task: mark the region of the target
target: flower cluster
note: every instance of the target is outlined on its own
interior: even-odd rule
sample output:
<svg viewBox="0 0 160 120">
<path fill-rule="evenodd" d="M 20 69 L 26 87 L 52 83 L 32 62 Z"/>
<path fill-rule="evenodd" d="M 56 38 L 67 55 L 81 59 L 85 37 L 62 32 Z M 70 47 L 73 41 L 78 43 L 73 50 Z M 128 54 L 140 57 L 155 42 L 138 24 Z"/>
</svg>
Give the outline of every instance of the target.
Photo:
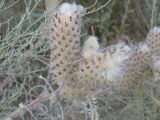
<svg viewBox="0 0 160 120">
<path fill-rule="evenodd" d="M 66 80 L 66 85 L 63 91 L 63 94 L 70 98 L 78 98 L 83 96 L 92 95 L 93 92 L 99 88 L 101 88 L 111 82 L 115 82 L 125 80 L 135 80 L 139 78 L 144 72 L 146 70 L 151 67 L 155 70 L 159 70 L 160 63 L 159 58 L 160 50 L 159 52 L 160 44 L 160 28 L 155 28 L 149 32 L 146 41 L 142 42 L 137 45 L 129 45 L 124 41 L 108 47 L 104 49 L 100 49 L 100 45 L 99 45 L 97 37 L 93 36 L 89 36 L 85 42 L 81 50 L 80 41 L 82 18 L 82 13 L 84 12 L 84 8 L 82 6 L 74 4 L 65 3 L 58 7 L 52 16 L 52 19 L 50 23 L 51 50 L 50 73 L 53 80 Z M 154 59 L 156 55 L 156 61 Z"/>
</svg>

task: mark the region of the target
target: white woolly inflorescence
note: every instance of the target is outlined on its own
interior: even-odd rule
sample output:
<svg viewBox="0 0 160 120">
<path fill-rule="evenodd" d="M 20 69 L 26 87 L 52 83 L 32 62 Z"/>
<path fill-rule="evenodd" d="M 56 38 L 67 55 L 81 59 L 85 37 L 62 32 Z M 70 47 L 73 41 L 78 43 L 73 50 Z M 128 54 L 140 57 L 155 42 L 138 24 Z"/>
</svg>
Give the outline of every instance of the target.
<svg viewBox="0 0 160 120">
<path fill-rule="evenodd" d="M 119 76 L 121 75 L 123 67 L 124 67 L 124 63 L 128 58 L 130 54 L 131 50 L 130 46 L 128 45 L 124 42 L 121 42 L 115 45 L 112 45 L 110 49 L 109 50 L 109 54 L 107 50 L 106 54 L 107 58 L 105 63 L 107 66 L 107 71 L 105 72 L 105 76 L 108 81 L 115 81 L 119 80 Z"/>
<path fill-rule="evenodd" d="M 80 41 L 81 23 L 81 19 L 83 11 L 83 7 L 74 3 L 73 4 L 65 3 L 59 6 L 52 16 L 52 21 L 50 21 L 51 31 L 51 35 L 50 33 L 51 39 L 51 54 L 50 67 L 50 71 L 51 79 L 54 80 L 65 80 L 66 85 L 64 89 L 63 88 L 63 93 L 66 97 L 71 98 L 75 98 L 76 93 L 80 92 L 79 91 L 79 89 L 76 89 L 77 84 L 77 80 L 75 78 L 74 69 L 75 65 L 73 63 L 79 58 L 80 54 Z"/>
<path fill-rule="evenodd" d="M 147 36 L 146 41 L 142 42 L 137 45 L 132 47 L 128 55 L 124 57 L 128 57 L 127 59 L 123 61 L 123 64 L 118 64 L 121 66 L 119 72 L 118 76 L 117 77 L 120 80 L 129 80 L 129 81 L 133 80 L 137 80 L 143 77 L 145 78 L 148 77 L 148 72 L 147 74 L 146 70 L 149 70 L 150 66 L 153 70 L 154 75 L 157 79 L 157 77 L 160 77 L 160 59 L 159 61 L 160 55 L 160 28 L 154 28 L 149 32 Z M 112 75 L 108 72 L 106 73 L 110 76 Z M 113 72 L 114 72 L 118 73 L 114 69 Z M 116 80 L 118 80 L 116 77 L 113 78 Z"/>
<path fill-rule="evenodd" d="M 136 46 L 133 48 L 132 49 L 130 54 L 128 58 L 124 63 L 124 64 L 121 75 L 120 79 L 123 80 L 134 80 L 138 79 L 137 80 L 141 77 L 142 77 L 145 71 L 149 66 L 148 62 L 149 60 L 149 51 L 144 49 L 143 50 L 143 46 L 141 49 L 141 43 L 140 46 Z"/>
<path fill-rule="evenodd" d="M 52 20 L 50 23 L 51 29 L 51 58 L 50 71 L 51 75 L 54 80 L 63 80 L 67 79 L 68 74 L 72 74 L 72 67 L 71 63 L 75 61 L 80 53 L 80 40 L 81 16 L 81 12 L 83 7 L 75 4 L 64 3 L 55 11 L 53 15 Z"/>
<path fill-rule="evenodd" d="M 160 28 L 155 27 L 154 29 L 153 27 L 152 31 L 151 29 L 147 36 L 146 43 L 147 41 L 148 46 L 151 51 L 152 55 L 160 56 Z"/>
<path fill-rule="evenodd" d="M 128 46 L 125 44 L 120 43 L 116 45 L 114 45 L 110 48 L 102 52 L 103 51 L 98 50 L 99 47 L 97 47 L 93 48 L 97 50 L 93 53 L 95 54 L 90 54 L 90 55 L 89 59 L 84 56 L 83 57 L 83 53 L 88 52 L 88 49 L 85 50 L 87 51 L 82 52 L 83 59 L 76 64 L 75 69 L 75 78 L 77 81 L 77 87 L 75 87 L 79 89 L 79 95 L 77 96 L 87 95 L 91 94 L 93 91 L 99 89 L 105 85 L 106 86 L 110 80 L 111 81 L 117 80 L 117 76 L 120 77 L 116 74 L 119 74 L 121 66 L 119 65 L 122 64 L 126 57 L 125 56 L 129 51 L 129 46 Z M 84 44 L 83 48 L 89 48 L 85 46 L 93 45 L 87 41 L 93 40 L 91 39 L 87 39 L 87 40 Z M 95 43 L 98 44 L 96 41 Z M 94 43 L 92 44 L 95 45 Z M 96 40 L 95 38 L 94 40 Z"/>
<path fill-rule="evenodd" d="M 91 36 L 89 36 L 89 37 L 85 42 L 83 46 L 82 52 L 82 56 L 86 59 L 89 59 L 99 53 L 98 52 L 98 51 L 100 47 L 98 41 L 97 37 Z"/>
<path fill-rule="evenodd" d="M 160 28 L 154 27 L 156 28 L 154 28 L 148 33 L 146 41 L 151 52 L 151 55 L 150 55 L 152 59 L 151 67 L 153 70 L 153 74 L 154 72 L 155 79 L 160 79 Z"/>
<path fill-rule="evenodd" d="M 160 56 L 152 56 L 152 67 L 155 79 L 158 80 L 160 80 Z"/>
<path fill-rule="evenodd" d="M 78 5 L 74 3 L 73 4 L 67 3 L 65 3 L 60 6 L 58 12 L 59 10 L 59 13 L 63 14 L 65 16 L 72 16 L 73 14 L 78 14 L 76 13 L 77 11 L 79 15 L 79 13 L 83 13 L 84 12 L 84 8 L 80 5 Z"/>
</svg>

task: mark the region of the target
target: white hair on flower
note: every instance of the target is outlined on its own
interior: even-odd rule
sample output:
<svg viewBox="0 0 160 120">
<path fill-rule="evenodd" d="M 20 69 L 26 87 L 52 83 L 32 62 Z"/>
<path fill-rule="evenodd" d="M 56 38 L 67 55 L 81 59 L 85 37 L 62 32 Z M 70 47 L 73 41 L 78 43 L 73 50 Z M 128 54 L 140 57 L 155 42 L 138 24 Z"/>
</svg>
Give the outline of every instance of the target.
<svg viewBox="0 0 160 120">
<path fill-rule="evenodd" d="M 100 46 L 99 45 L 97 37 L 93 36 L 89 36 L 87 40 L 85 41 L 82 51 L 82 56 L 86 59 L 88 59 L 92 57 L 97 54 Z"/>
<path fill-rule="evenodd" d="M 159 32 L 158 33 L 160 32 L 160 28 L 156 27 L 155 27 L 150 31 L 155 33 Z"/>
<path fill-rule="evenodd" d="M 142 43 L 139 44 L 140 48 L 140 49 L 143 53 L 147 53 L 151 51 L 150 50 L 147 44 L 142 42 Z"/>
<path fill-rule="evenodd" d="M 75 13 L 73 12 L 76 12 L 83 13 L 84 9 L 81 5 L 77 5 L 76 3 L 63 3 L 59 8 L 59 12 L 67 16 L 71 16 L 71 15 Z"/>
</svg>

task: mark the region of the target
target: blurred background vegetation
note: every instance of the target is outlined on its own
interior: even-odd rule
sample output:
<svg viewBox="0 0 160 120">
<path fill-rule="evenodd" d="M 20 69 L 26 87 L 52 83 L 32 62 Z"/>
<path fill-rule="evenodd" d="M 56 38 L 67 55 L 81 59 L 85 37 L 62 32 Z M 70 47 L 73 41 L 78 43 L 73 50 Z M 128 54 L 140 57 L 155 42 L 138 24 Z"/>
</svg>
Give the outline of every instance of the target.
<svg viewBox="0 0 160 120">
<path fill-rule="evenodd" d="M 39 79 L 40 74 L 45 77 L 47 76 L 49 61 L 49 42 L 48 38 L 41 35 L 43 29 L 46 24 L 46 15 L 43 13 L 46 9 L 45 0 L 0 0 L 0 84 L 1 82 L 0 89 L 2 93 L 0 100 L 0 117 L 7 115 L 10 111 L 15 110 L 20 102 L 27 103 L 35 98 L 41 92 L 41 88 L 36 88 L 35 85 L 44 84 L 43 80 Z M 91 34 L 97 35 L 103 47 L 117 42 L 122 39 L 129 39 L 134 43 L 145 39 L 148 32 L 152 27 L 160 25 L 160 0 L 111 0 L 106 6 L 99 10 L 85 16 L 84 17 L 84 22 L 82 34 L 86 35 Z M 100 111 L 101 120 L 159 120 L 160 116 L 160 90 L 159 83 L 144 82 L 137 85 L 128 93 L 128 90 L 124 92 L 118 92 L 111 96 L 100 99 Z M 63 0 L 61 1 L 75 2 L 81 4 L 87 8 L 95 3 L 96 0 Z M 91 8 L 86 10 L 88 12 L 101 7 L 108 1 L 106 0 L 97 0 L 96 4 Z M 154 90 L 156 92 L 151 99 L 147 99 L 146 90 Z M 46 115 L 39 115 L 38 112 L 34 114 L 38 120 L 44 119 Z M 34 93 L 30 93 L 32 87 L 35 87 Z M 29 116 L 25 118 L 25 120 L 34 119 Z M 6 84 L 9 82 L 13 83 L 10 85 Z"/>
<path fill-rule="evenodd" d="M 120 0 L 122 1 L 115 0 L 111 0 L 109 4 L 107 4 L 104 8 L 85 16 L 84 20 L 85 32 L 91 34 L 91 27 L 93 27 L 95 35 L 98 36 L 101 41 L 106 45 L 112 41 L 116 39 L 118 39 L 124 36 L 128 36 L 131 40 L 141 40 L 145 38 L 147 32 L 154 26 L 158 26 L 160 23 L 160 17 L 158 13 L 159 13 L 160 9 L 160 1 L 158 0 Z M 5 0 L 5 4 L 9 6 L 15 2 L 17 3 L 8 9 L 2 11 L 1 14 L 0 21 L 3 22 L 10 19 L 10 25 L 14 26 L 19 20 L 22 15 L 25 11 L 25 7 L 27 3 L 27 0 Z M 41 0 L 41 2 L 39 3 L 31 17 L 33 20 L 40 16 L 44 12 L 45 8 L 45 0 Z M 80 4 L 86 7 L 86 8 L 94 4 L 96 0 L 62 0 L 64 1 L 71 2 L 75 2 Z M 96 5 L 90 9 L 87 10 L 90 11 L 95 8 L 95 9 L 102 6 L 103 5 L 108 1 L 105 0 L 97 0 Z M 37 0 L 33 1 L 32 0 L 32 4 L 36 3 Z M 1 29 L 0 34 L 2 34 L 2 28 L 3 30 L 2 26 Z"/>
</svg>

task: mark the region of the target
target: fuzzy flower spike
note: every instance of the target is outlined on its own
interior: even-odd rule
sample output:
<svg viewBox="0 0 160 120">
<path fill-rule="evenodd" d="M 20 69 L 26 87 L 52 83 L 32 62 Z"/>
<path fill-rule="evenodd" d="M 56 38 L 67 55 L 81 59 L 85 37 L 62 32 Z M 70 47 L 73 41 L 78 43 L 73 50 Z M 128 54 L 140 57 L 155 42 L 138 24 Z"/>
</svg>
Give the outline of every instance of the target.
<svg viewBox="0 0 160 120">
<path fill-rule="evenodd" d="M 74 64 L 79 58 L 81 54 L 80 47 L 81 21 L 82 15 L 84 11 L 83 7 L 74 3 L 72 4 L 68 3 L 64 3 L 57 8 L 57 9 L 52 16 L 52 20 L 50 23 L 51 29 L 51 33 L 50 35 L 52 39 L 51 40 L 51 52 L 50 71 L 51 79 L 60 81 L 63 80 L 66 82 L 65 86 L 63 89 L 62 94 L 66 97 L 70 99 L 74 99 L 81 96 L 79 93 L 82 93 L 81 88 L 83 88 L 82 85 L 79 89 L 78 81 L 79 82 L 76 76 L 76 72 L 75 69 L 76 65 Z"/>
<path fill-rule="evenodd" d="M 95 56 L 96 56 L 97 53 L 98 55 L 98 51 L 100 47 L 98 41 L 97 37 L 91 36 L 90 35 L 86 41 L 85 41 L 82 51 L 82 56 L 86 59 L 90 59 Z"/>
<path fill-rule="evenodd" d="M 150 54 L 152 60 L 151 67 L 153 70 L 154 76 L 156 80 L 159 80 L 160 78 L 160 28 L 156 27 L 151 30 L 150 31 L 147 36 L 146 41 L 151 52 L 151 56 Z"/>
<path fill-rule="evenodd" d="M 147 36 L 146 41 L 150 50 L 152 55 L 160 56 L 160 28 L 156 27 L 151 30 L 150 31 Z"/>
<path fill-rule="evenodd" d="M 51 52 L 50 71 L 52 79 L 57 80 L 66 80 L 70 78 L 68 78 L 72 73 L 72 65 L 71 63 L 75 61 L 80 52 L 80 40 L 81 20 L 81 13 L 83 13 L 83 7 L 74 3 L 72 4 L 66 3 L 64 3 L 59 7 L 57 9 L 52 16 L 52 21 L 50 22 L 51 30 L 51 35 L 50 33 L 51 39 Z"/>
</svg>

